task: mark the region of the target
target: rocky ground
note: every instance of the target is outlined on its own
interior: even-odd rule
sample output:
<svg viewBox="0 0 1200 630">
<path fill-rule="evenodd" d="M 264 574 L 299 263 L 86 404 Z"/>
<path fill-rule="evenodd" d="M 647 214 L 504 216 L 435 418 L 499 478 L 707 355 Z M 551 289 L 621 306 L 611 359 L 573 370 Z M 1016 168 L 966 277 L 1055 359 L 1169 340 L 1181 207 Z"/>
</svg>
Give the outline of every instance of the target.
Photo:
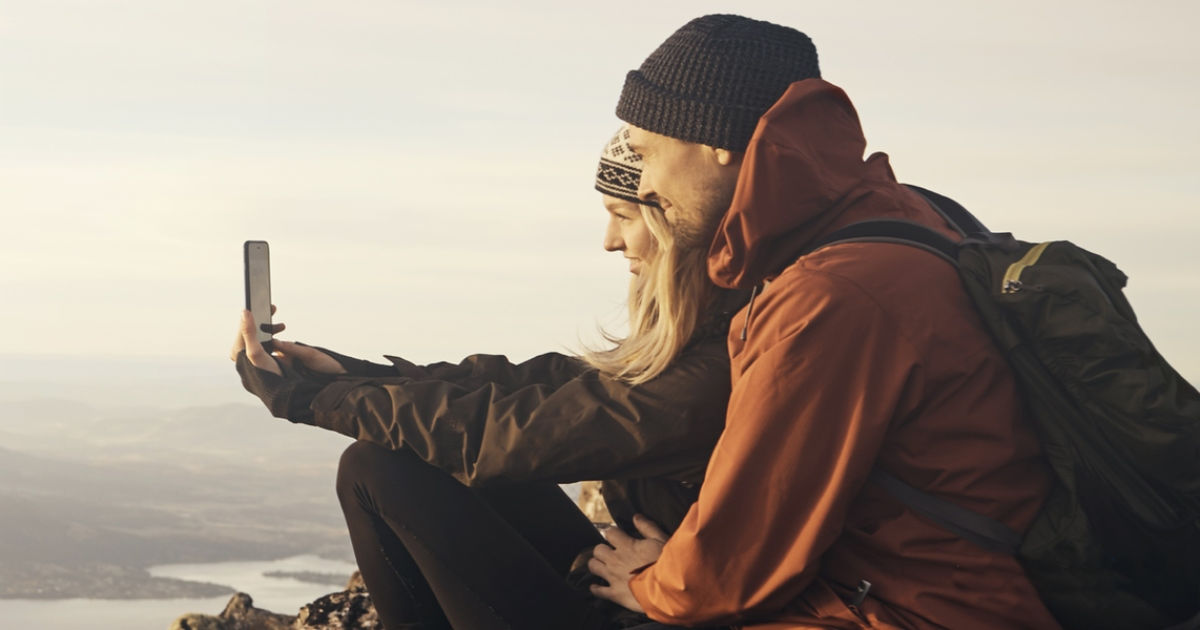
<svg viewBox="0 0 1200 630">
<path fill-rule="evenodd" d="M 382 629 L 360 575 L 356 572 L 351 578 L 345 590 L 326 595 L 302 607 L 297 615 L 285 615 L 256 608 L 250 595 L 243 593 L 235 594 L 220 615 L 187 614 L 179 618 L 171 625 L 170 630 L 282 630 L 305 629 L 340 630 L 371 630 Z"/>
</svg>

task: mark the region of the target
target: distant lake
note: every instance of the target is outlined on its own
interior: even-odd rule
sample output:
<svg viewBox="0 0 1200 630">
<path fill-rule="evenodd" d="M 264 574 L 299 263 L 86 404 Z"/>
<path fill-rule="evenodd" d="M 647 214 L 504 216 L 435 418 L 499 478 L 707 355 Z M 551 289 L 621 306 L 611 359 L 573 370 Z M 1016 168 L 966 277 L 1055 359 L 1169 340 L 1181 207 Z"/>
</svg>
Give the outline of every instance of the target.
<svg viewBox="0 0 1200 630">
<path fill-rule="evenodd" d="M 343 574 L 348 578 L 357 568 L 353 563 L 326 559 L 313 555 L 302 555 L 280 560 L 161 565 L 148 568 L 150 573 L 157 577 L 167 577 L 226 585 L 251 595 L 256 607 L 286 614 L 295 614 L 301 606 L 323 595 L 339 590 L 341 587 L 309 583 L 290 578 L 266 577 L 264 573 L 274 571 L 306 571 Z"/>
<path fill-rule="evenodd" d="M 219 598 L 151 600 L 106 600 L 84 599 L 56 600 L 0 600 L 0 615 L 5 627 L 44 630 L 166 630 L 175 619 L 186 613 L 219 614 L 224 608 L 230 597 L 223 596 Z M 321 596 L 340 589 L 336 587 L 298 581 L 294 579 L 265 577 L 263 573 L 273 571 L 311 571 L 325 573 L 343 573 L 348 577 L 356 568 L 354 564 L 305 555 L 280 560 L 163 565 L 149 568 L 151 575 L 223 584 L 252 595 L 255 606 L 283 614 L 295 615 L 301 606 Z"/>
</svg>

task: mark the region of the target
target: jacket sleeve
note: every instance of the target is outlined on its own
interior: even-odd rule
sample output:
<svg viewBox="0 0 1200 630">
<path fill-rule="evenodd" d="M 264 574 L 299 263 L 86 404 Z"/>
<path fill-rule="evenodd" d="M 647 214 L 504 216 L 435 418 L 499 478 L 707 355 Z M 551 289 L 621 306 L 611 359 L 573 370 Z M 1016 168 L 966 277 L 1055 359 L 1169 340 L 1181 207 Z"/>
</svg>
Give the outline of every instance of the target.
<svg viewBox="0 0 1200 630">
<path fill-rule="evenodd" d="M 459 363 L 440 362 L 427 365 L 418 365 L 396 356 L 384 355 L 391 363 L 392 374 L 414 381 L 436 380 L 449 382 L 465 387 L 475 387 L 490 382 L 506 388 L 515 389 L 531 385 L 546 385 L 552 387 L 559 387 L 584 372 L 588 367 L 576 358 L 558 353 L 545 353 L 520 363 L 512 363 L 504 355 L 475 354 L 468 357 Z"/>
<path fill-rule="evenodd" d="M 734 350 L 735 379 L 725 429 L 712 456 L 699 497 L 664 548 L 660 559 L 630 580 L 631 591 L 653 620 L 673 625 L 713 625 L 773 617 L 792 604 L 818 573 L 821 555 L 841 533 L 848 506 L 864 484 L 912 370 L 914 352 L 869 297 L 846 282 L 806 270 L 804 280 L 785 287 L 782 275 L 755 305 L 746 344 Z M 735 330 L 743 326 L 741 317 L 733 323 Z"/>
<path fill-rule="evenodd" d="M 728 360 L 722 339 L 697 342 L 659 377 L 634 387 L 585 368 L 576 360 L 562 355 L 545 355 L 514 365 L 500 357 L 479 355 L 458 365 L 440 364 L 423 368 L 394 359 L 401 378 L 340 378 L 323 388 L 311 402 L 311 424 L 394 449 L 406 448 L 470 486 L 509 481 L 552 481 L 562 483 L 586 479 L 667 476 L 696 471 L 696 450 L 710 451 L 720 433 L 729 390 Z"/>
</svg>

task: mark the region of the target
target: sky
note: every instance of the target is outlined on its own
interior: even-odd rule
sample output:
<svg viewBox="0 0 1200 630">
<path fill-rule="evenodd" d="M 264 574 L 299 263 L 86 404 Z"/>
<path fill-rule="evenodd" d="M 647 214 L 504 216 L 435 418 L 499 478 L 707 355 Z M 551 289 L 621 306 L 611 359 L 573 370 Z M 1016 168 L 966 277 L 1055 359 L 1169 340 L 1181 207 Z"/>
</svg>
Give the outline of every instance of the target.
<svg viewBox="0 0 1200 630">
<path fill-rule="evenodd" d="M 1200 382 L 1200 196 L 1193 155 L 1200 143 L 1200 44 L 1194 36 L 1200 5 L 1193 1 L 843 2 L 825 1 L 645 3 L 206 0 L 44 0 L 0 5 L 0 354 L 43 357 L 87 356 L 225 360 L 242 304 L 241 242 L 261 238 L 271 242 L 274 298 L 291 337 L 362 357 L 397 354 L 415 361 L 454 360 L 473 352 L 503 353 L 517 359 L 595 342 L 597 325 L 619 327 L 628 271 L 623 259 L 600 248 L 605 216 L 592 180 L 600 149 L 618 124 L 613 111 L 625 75 L 686 20 L 709 12 L 735 12 L 796 27 L 816 41 L 825 78 L 847 90 L 858 109 L 872 151 L 887 151 L 899 178 L 957 198 L 993 228 L 1031 240 L 1068 239 L 1114 260 L 1131 278 L 1127 293 L 1156 345 L 1190 381 Z"/>
</svg>

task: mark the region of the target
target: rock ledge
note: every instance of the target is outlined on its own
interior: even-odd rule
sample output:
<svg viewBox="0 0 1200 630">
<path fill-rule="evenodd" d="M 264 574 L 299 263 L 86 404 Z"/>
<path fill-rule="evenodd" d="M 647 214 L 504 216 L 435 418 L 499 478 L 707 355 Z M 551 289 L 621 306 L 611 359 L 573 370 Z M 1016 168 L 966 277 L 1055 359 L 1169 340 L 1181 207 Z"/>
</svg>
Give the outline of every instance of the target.
<svg viewBox="0 0 1200 630">
<path fill-rule="evenodd" d="M 344 630 L 383 630 L 359 572 L 355 572 L 344 590 L 326 595 L 302 607 L 296 616 L 275 613 L 254 607 L 252 597 L 244 593 L 235 593 L 220 615 L 192 614 L 183 615 L 172 623 L 169 630 L 293 630 L 297 629 Z"/>
</svg>

